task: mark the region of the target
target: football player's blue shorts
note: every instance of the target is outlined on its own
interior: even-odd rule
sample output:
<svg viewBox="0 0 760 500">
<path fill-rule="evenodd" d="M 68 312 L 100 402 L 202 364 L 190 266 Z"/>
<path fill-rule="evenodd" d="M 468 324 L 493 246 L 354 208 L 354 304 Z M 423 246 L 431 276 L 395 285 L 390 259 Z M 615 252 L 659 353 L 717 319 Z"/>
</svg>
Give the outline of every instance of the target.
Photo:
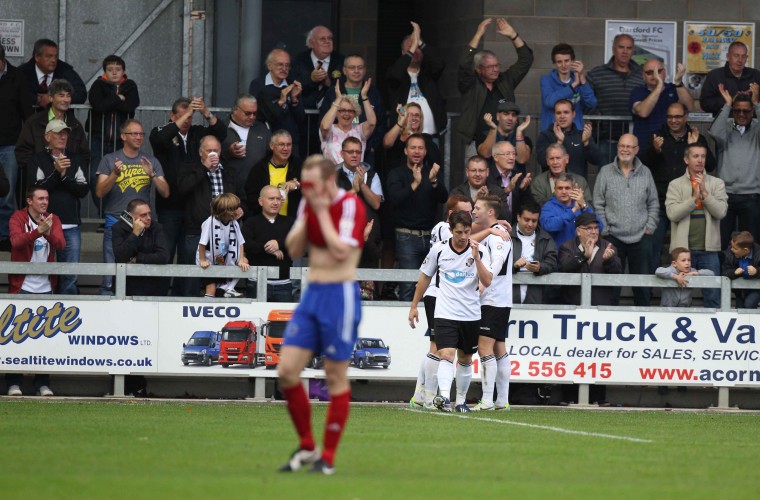
<svg viewBox="0 0 760 500">
<path fill-rule="evenodd" d="M 360 287 L 356 281 L 338 283 L 310 283 L 305 291 L 297 308 L 286 329 L 283 345 L 301 347 L 334 361 L 345 361 L 351 358 L 354 344 L 358 334 L 358 328 L 361 318 L 361 300 Z"/>
</svg>

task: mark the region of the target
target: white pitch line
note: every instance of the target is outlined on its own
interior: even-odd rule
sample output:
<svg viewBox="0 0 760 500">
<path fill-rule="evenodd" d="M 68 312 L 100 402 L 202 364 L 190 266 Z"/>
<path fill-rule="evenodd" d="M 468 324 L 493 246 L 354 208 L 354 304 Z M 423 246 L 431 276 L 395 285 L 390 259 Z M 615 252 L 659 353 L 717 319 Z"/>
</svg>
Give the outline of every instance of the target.
<svg viewBox="0 0 760 500">
<path fill-rule="evenodd" d="M 640 443 L 653 443 L 653 440 L 644 439 L 625 436 L 621 436 L 592 432 L 574 430 L 557 427 L 533 424 L 496 419 L 492 418 L 460 415 L 453 413 L 448 413 L 427 411 L 426 414 L 437 416 L 454 417 L 470 420 L 474 420 L 526 427 L 568 434 L 585 436 L 626 441 Z M 407 408 L 403 408 L 404 411 L 410 411 L 419 412 Z"/>
</svg>

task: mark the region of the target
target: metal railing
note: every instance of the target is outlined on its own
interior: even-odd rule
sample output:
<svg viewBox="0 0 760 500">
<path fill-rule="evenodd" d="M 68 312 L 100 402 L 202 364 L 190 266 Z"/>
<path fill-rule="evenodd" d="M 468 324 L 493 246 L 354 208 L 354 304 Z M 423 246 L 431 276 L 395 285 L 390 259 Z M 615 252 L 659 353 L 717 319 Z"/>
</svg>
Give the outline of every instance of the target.
<svg viewBox="0 0 760 500">
<path fill-rule="evenodd" d="M 232 266 L 212 266 L 205 270 L 193 265 L 157 265 L 113 263 L 34 263 L 0 262 L 0 274 L 33 274 L 94 276 L 115 275 L 113 298 L 122 299 L 126 297 L 126 277 L 188 277 L 257 279 L 257 299 L 222 299 L 266 302 L 266 280 L 279 278 L 279 268 L 252 266 L 247 272 Z M 581 286 L 581 302 L 579 306 L 558 304 L 542 304 L 538 305 L 520 304 L 519 308 L 534 309 L 557 308 L 568 309 L 593 307 L 591 301 L 593 287 L 636 287 L 671 288 L 679 286 L 674 280 L 665 280 L 652 275 L 567 273 L 553 273 L 537 277 L 531 273 L 514 273 L 513 284 L 552 286 Z M 687 288 L 692 289 L 716 288 L 721 290 L 721 311 L 732 310 L 731 294 L 732 290 L 760 289 L 760 280 L 731 280 L 724 276 L 690 276 Z M 357 269 L 358 280 L 386 282 L 417 282 L 420 274 L 417 269 Z M 656 306 L 644 307 L 620 306 L 603 306 L 603 308 L 630 310 L 677 311 L 683 309 Z M 290 278 L 301 280 L 304 287 L 308 286 L 308 267 L 292 267 L 290 271 Z M 369 301 L 366 303 L 378 306 L 408 306 L 409 302 L 397 301 Z M 111 296 L 85 295 L 75 296 L 84 300 L 109 300 Z M 186 301 L 188 297 L 159 297 L 160 301 Z M 0 294 L 5 297 L 24 298 L 18 295 Z"/>
</svg>

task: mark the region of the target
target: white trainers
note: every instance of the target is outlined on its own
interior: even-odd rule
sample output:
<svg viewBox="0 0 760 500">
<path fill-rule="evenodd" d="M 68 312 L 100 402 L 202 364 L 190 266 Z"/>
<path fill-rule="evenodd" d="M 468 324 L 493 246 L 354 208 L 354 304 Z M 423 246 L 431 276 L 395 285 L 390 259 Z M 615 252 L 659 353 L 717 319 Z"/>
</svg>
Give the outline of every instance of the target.
<svg viewBox="0 0 760 500">
<path fill-rule="evenodd" d="M 499 411 L 510 411 L 510 407 L 509 403 L 504 404 L 506 405 L 499 404 L 501 403 L 496 403 L 494 406 L 494 410 Z"/>
<path fill-rule="evenodd" d="M 485 402 L 481 400 L 476 405 L 471 408 L 472 411 L 487 411 L 494 410 L 495 406 L 492 402 L 491 404 Z"/>
<path fill-rule="evenodd" d="M 299 448 L 293 452 L 291 456 L 286 463 L 281 466 L 278 470 L 280 472 L 294 472 L 300 469 L 305 465 L 311 465 L 321 460 L 321 454 L 319 448 L 315 448 L 314 450 L 304 450 Z"/>
<path fill-rule="evenodd" d="M 41 386 L 38 391 L 38 395 L 41 396 L 45 397 L 49 397 L 54 395 L 53 391 L 47 386 Z"/>
<path fill-rule="evenodd" d="M 242 298 L 244 295 L 234 289 L 230 289 L 225 291 L 224 296 L 226 298 Z"/>
<path fill-rule="evenodd" d="M 21 396 L 23 395 L 21 390 L 19 386 L 17 385 L 12 385 L 10 386 L 9 386 L 7 395 L 10 396 Z"/>
</svg>

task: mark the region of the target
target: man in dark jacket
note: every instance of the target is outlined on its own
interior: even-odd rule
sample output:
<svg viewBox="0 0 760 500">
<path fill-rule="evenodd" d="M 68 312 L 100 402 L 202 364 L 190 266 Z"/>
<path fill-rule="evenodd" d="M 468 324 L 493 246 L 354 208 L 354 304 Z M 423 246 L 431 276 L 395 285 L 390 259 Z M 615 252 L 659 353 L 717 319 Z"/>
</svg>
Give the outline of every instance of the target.
<svg viewBox="0 0 760 500">
<path fill-rule="evenodd" d="M 58 59 L 58 45 L 50 39 L 39 39 L 34 43 L 33 56 L 30 60 L 18 67 L 25 74 L 29 96 L 39 108 L 44 109 L 49 106 L 51 100 L 48 88 L 52 81 L 59 79 L 65 79 L 72 85 L 71 100 L 73 104 L 83 104 L 87 98 L 87 91 L 84 83 L 81 78 L 71 65 Z"/>
<path fill-rule="evenodd" d="M 46 189 L 49 195 L 49 211 L 56 214 L 60 219 L 63 226 L 63 234 L 66 242 L 65 248 L 56 250 L 57 262 L 80 262 L 81 235 L 80 200 L 88 193 L 88 186 L 80 155 L 66 153 L 66 146 L 70 129 L 63 121 L 55 119 L 49 122 L 46 128 L 45 138 L 48 145 L 46 151 L 36 153 L 28 165 L 27 177 L 29 181 Z M 77 275 L 60 275 L 55 292 L 59 294 L 74 295 L 78 294 Z"/>
<path fill-rule="evenodd" d="M 115 261 L 119 263 L 158 264 L 168 264 L 169 253 L 162 227 L 159 222 L 152 222 L 150 205 L 141 199 L 134 199 L 128 203 L 126 211 L 131 217 L 131 223 L 127 217 L 123 217 L 115 223 L 112 229 Z M 127 277 L 126 286 L 126 295 L 131 296 L 161 296 L 164 290 L 161 277 L 135 277 Z"/>
<path fill-rule="evenodd" d="M 285 129 L 291 134 L 293 145 L 292 151 L 295 156 L 301 156 L 299 147 L 301 137 L 306 133 L 306 117 L 304 105 L 301 97 L 302 83 L 289 77 L 291 62 L 289 53 L 282 49 L 274 49 L 268 55 L 266 61 L 268 73 L 251 81 L 249 88 L 249 94 L 256 97 L 259 105 L 260 119 L 268 123 L 271 130 Z"/>
<path fill-rule="evenodd" d="M 592 125 L 587 122 L 581 130 L 576 127 L 574 120 L 576 114 L 573 103 L 569 100 L 562 99 L 557 101 L 554 106 L 554 124 L 541 133 L 537 142 L 537 159 L 544 172 L 549 169 L 547 162 L 547 149 L 551 144 L 559 143 L 563 145 L 568 156 L 568 161 L 565 171 L 588 178 L 588 163 L 599 164 L 599 159 L 592 135 Z"/>
<path fill-rule="evenodd" d="M 229 165 L 224 165 L 219 161 L 221 147 L 219 142 L 212 134 L 201 138 L 199 150 L 199 158 L 194 161 L 185 163 L 180 170 L 177 183 L 180 195 L 185 201 L 184 226 L 185 235 L 183 253 L 187 259 L 182 264 L 195 264 L 195 256 L 200 239 L 202 223 L 211 215 L 210 206 L 213 198 L 223 193 L 235 193 L 241 200 L 241 207 L 236 215 L 238 220 L 242 217 L 246 206 L 246 198 L 243 186 L 239 183 L 235 169 Z M 198 296 L 200 287 L 200 278 L 187 278 L 183 286 L 175 295 L 188 296 Z"/>
<path fill-rule="evenodd" d="M 284 197 L 279 210 L 281 214 L 296 217 L 301 197 L 300 185 L 299 181 L 302 161 L 292 154 L 292 137 L 290 133 L 284 130 L 276 130 L 272 136 L 270 143 L 272 154 L 258 162 L 251 170 L 245 184 L 245 191 L 248 202 L 248 211 L 250 216 L 261 212 L 262 206 L 258 201 L 262 187 L 268 185 L 274 185 L 280 189 Z"/>
<path fill-rule="evenodd" d="M 102 157 L 123 147 L 120 137 L 120 128 L 123 122 L 134 117 L 136 109 L 140 102 L 137 84 L 132 80 L 127 78 L 125 71 L 126 67 L 125 62 L 120 56 L 110 55 L 104 59 L 102 66 L 104 73 L 101 77 L 94 81 L 89 91 L 89 100 L 92 110 L 87 122 L 86 127 L 90 134 L 92 154 L 92 164 L 98 165 Z M 99 201 L 94 193 L 97 177 L 92 170 L 89 180 L 94 203 L 99 206 Z"/>
<path fill-rule="evenodd" d="M 46 149 L 45 131 L 49 122 L 54 119 L 62 120 L 70 128 L 66 150 L 68 154 L 79 154 L 86 172 L 90 164 L 90 148 L 84 128 L 75 116 L 74 111 L 70 109 L 73 88 L 67 80 L 55 80 L 50 85 L 48 89 L 51 99 L 50 106 L 29 117 L 24 124 L 16 144 L 15 155 L 18 166 L 20 172 L 26 172 L 28 168 L 27 164 L 35 153 L 41 152 Z M 25 184 L 30 184 L 29 179 Z"/>
<path fill-rule="evenodd" d="M 684 159 L 684 152 L 690 144 L 694 143 L 704 146 L 706 151 L 705 171 L 712 172 L 717 168 L 717 160 L 709 147 L 705 136 L 700 134 L 698 129 L 687 125 L 688 111 L 682 103 L 678 102 L 670 105 L 667 110 L 666 123 L 651 139 L 651 146 L 647 151 L 643 160 L 651 172 L 654 179 L 660 205 L 660 218 L 657 227 L 652 236 L 652 268 L 655 269 L 661 265 L 661 258 L 663 247 L 670 248 L 666 242 L 666 236 L 670 223 L 665 210 L 665 199 L 670 182 L 684 175 L 685 168 Z"/>
<path fill-rule="evenodd" d="M 423 132 L 435 136 L 445 130 L 447 121 L 445 101 L 442 96 L 438 86 L 438 82 L 445 68 L 445 61 L 428 45 L 421 39 L 421 29 L 417 23 L 412 22 L 413 33 L 405 37 L 401 45 L 401 55 L 388 70 L 386 76 L 386 82 L 388 89 L 389 109 L 395 109 L 398 104 L 404 105 L 408 102 L 418 102 L 423 110 L 425 118 Z"/>
<path fill-rule="evenodd" d="M 33 113 L 31 98 L 28 93 L 25 76 L 20 70 L 14 67 L 6 60 L 4 47 L 0 43 L 0 115 L 2 119 L 0 123 L 0 166 L 9 185 L 10 189 L 0 196 L 0 250 L 10 250 L 8 220 L 17 207 L 16 202 L 15 190 L 18 177 L 18 168 L 15 156 L 15 147 L 24 121 Z"/>
<path fill-rule="evenodd" d="M 182 96 L 173 102 L 169 123 L 152 129 L 149 138 L 154 154 L 161 164 L 170 189 L 169 198 L 156 197 L 156 211 L 163 228 L 169 250 L 169 263 L 173 262 L 176 254 L 179 263 L 188 261 L 189 257 L 182 255 L 184 236 L 183 230 L 184 224 L 185 201 L 178 188 L 179 172 L 185 162 L 196 162 L 199 157 L 199 147 L 201 139 L 208 135 L 213 135 L 220 143 L 225 139 L 227 131 L 225 124 L 209 111 L 203 99 L 198 97 L 191 99 Z M 193 116 L 198 111 L 208 125 L 192 125 Z M 196 255 L 194 249 L 192 259 Z"/>
<path fill-rule="evenodd" d="M 512 256 L 514 272 L 532 272 L 536 277 L 557 271 L 557 249 L 552 237 L 538 226 L 541 208 L 535 201 L 531 200 L 523 204 L 517 217 L 517 223 L 511 231 L 511 237 L 513 248 Z M 525 285 L 513 284 L 513 302 L 521 304 L 544 304 L 546 287 L 535 285 Z"/>
<path fill-rule="evenodd" d="M 258 108 L 257 98 L 247 94 L 243 94 L 237 97 L 231 111 L 226 137 L 222 143 L 221 157 L 226 166 L 234 168 L 239 186 L 244 186 L 250 172 L 254 165 L 266 156 L 268 152 L 268 147 L 271 137 L 271 132 L 265 123 L 257 120 Z"/>
<path fill-rule="evenodd" d="M 489 128 L 482 119 L 485 113 L 496 116 L 497 106 L 500 99 L 515 102 L 514 90 L 527 74 L 533 62 L 533 53 L 513 27 L 502 18 L 497 19 L 497 33 L 511 40 L 516 50 L 518 58 L 517 63 L 500 73 L 500 62 L 494 53 L 488 50 L 478 51 L 477 47 L 488 26 L 494 20 L 489 17 L 479 24 L 475 34 L 462 54 L 458 71 L 458 87 L 462 97 L 462 113 L 457 131 L 461 139 L 468 143 L 474 140 L 477 146 L 485 139 Z"/>
</svg>

